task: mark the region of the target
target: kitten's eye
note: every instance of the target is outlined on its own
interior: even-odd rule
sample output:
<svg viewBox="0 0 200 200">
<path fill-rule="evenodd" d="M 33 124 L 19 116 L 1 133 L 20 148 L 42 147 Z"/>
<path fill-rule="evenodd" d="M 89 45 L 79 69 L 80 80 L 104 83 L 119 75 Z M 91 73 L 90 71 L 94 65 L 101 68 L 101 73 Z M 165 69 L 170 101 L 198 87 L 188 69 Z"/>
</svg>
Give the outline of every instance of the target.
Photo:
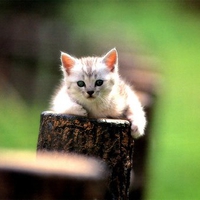
<svg viewBox="0 0 200 200">
<path fill-rule="evenodd" d="M 85 82 L 83 81 L 78 81 L 77 84 L 79 87 L 84 87 L 85 86 Z"/>
<path fill-rule="evenodd" d="M 96 86 L 101 86 L 103 84 L 103 80 L 96 80 L 95 85 Z"/>
</svg>

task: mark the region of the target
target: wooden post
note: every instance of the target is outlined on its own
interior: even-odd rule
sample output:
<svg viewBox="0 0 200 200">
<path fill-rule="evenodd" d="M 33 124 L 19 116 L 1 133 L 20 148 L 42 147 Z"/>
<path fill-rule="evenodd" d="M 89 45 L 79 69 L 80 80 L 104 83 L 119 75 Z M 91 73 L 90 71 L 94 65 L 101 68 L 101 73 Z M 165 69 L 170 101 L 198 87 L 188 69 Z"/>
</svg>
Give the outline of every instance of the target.
<svg viewBox="0 0 200 200">
<path fill-rule="evenodd" d="M 132 162 L 133 144 L 133 140 L 130 134 L 130 125 L 129 121 L 125 120 L 107 119 L 91 119 L 83 117 L 62 114 L 58 114 L 47 112 L 43 112 L 41 115 L 41 119 L 40 130 L 38 140 L 37 150 L 40 152 L 49 151 L 56 151 L 66 153 L 71 152 L 90 156 L 102 159 L 108 165 L 110 172 L 108 183 L 108 188 L 111 195 L 108 199 L 115 199 L 117 200 L 128 199 L 129 195 L 130 174 Z"/>
</svg>

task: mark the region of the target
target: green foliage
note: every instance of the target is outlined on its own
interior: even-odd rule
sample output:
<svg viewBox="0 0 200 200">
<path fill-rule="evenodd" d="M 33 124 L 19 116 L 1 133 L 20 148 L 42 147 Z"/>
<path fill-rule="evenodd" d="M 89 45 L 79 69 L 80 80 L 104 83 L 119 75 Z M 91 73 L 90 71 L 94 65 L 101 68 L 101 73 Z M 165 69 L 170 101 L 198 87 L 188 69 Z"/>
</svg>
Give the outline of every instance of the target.
<svg viewBox="0 0 200 200">
<path fill-rule="evenodd" d="M 200 174 L 198 168 L 200 164 L 199 156 L 200 152 L 198 134 L 200 127 L 199 118 L 200 114 L 199 103 L 199 89 L 200 81 L 199 77 L 200 71 L 199 63 L 200 47 L 200 17 L 196 12 L 192 12 L 189 8 L 179 1 L 130 1 L 126 2 L 118 1 L 112 1 L 108 3 L 76 3 L 70 4 L 68 15 L 72 17 L 75 12 L 76 16 L 73 21 L 74 27 L 77 31 L 78 36 L 84 35 L 86 39 L 88 34 L 90 39 L 89 41 L 99 48 L 99 43 L 104 43 L 110 47 L 122 45 L 126 49 L 135 44 L 134 39 L 144 41 L 148 47 L 153 52 L 161 59 L 161 63 L 160 70 L 163 71 L 163 82 L 154 118 L 149 159 L 148 172 L 148 186 L 146 199 L 196 199 L 200 198 L 199 183 L 200 185 Z"/>
<path fill-rule="evenodd" d="M 21 149 L 36 150 L 37 140 L 39 129 L 40 113 L 41 111 L 39 107 L 27 106 L 18 98 L 12 95 L 12 97 L 7 97 L 5 100 L 1 95 L 0 102 L 0 111 L 1 109 L 0 116 L 0 148 L 3 148 L 16 149 L 14 148 Z"/>
<path fill-rule="evenodd" d="M 200 162 L 199 133 L 200 127 L 199 118 L 200 114 L 199 103 L 200 68 L 199 64 L 200 46 L 200 17 L 198 13 L 193 12 L 188 7 L 184 7 L 181 1 L 104 1 L 89 1 L 72 1 L 69 3 L 63 4 L 60 9 L 60 17 L 68 22 L 72 26 L 74 31 L 72 40 L 74 44 L 83 44 L 87 50 L 87 41 L 97 49 L 105 45 L 102 53 L 109 48 L 118 47 L 128 49 L 135 45 L 135 41 L 143 41 L 153 53 L 160 58 L 161 62 L 160 70 L 163 71 L 163 83 L 154 116 L 153 127 L 151 138 L 151 146 L 149 150 L 148 177 L 146 199 L 160 200 L 177 199 L 200 199 L 200 193 L 199 187 L 200 183 L 200 174 L 199 170 Z M 39 130 L 39 117 L 42 109 L 34 107 L 26 107 L 20 100 L 11 98 L 0 98 L 0 143 L 1 147 L 10 148 L 22 148 L 35 149 Z M 81 51 L 81 45 L 77 45 L 79 48 Z"/>
</svg>

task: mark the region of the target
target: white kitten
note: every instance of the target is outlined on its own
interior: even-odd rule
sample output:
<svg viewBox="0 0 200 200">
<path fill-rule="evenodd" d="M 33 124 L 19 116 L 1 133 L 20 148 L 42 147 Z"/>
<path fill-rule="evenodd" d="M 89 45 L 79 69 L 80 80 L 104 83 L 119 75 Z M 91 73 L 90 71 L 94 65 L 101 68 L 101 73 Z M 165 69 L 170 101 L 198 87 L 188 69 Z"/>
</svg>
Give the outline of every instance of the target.
<svg viewBox="0 0 200 200">
<path fill-rule="evenodd" d="M 145 115 L 142 107 L 135 93 L 120 77 L 118 73 L 118 55 L 116 49 L 112 49 L 104 57 L 89 57 L 77 59 L 65 53 L 61 53 L 62 69 L 64 75 L 64 79 L 59 89 L 53 98 L 51 110 L 58 113 L 63 113 L 82 116 L 86 116 L 94 118 L 126 118 L 131 122 L 132 136 L 135 138 L 143 135 L 146 123 Z"/>
</svg>

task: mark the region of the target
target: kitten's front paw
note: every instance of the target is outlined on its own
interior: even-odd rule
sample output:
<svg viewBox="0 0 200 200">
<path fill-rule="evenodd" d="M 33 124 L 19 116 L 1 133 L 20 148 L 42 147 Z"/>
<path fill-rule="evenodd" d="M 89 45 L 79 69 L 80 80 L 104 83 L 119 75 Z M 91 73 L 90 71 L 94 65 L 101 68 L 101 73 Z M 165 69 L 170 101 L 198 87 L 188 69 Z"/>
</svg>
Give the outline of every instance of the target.
<svg viewBox="0 0 200 200">
<path fill-rule="evenodd" d="M 75 106 L 71 107 L 70 114 L 81 116 L 85 116 L 85 117 L 89 114 L 87 112 L 82 106 L 78 105 L 73 105 Z"/>
<path fill-rule="evenodd" d="M 133 138 L 137 138 L 141 137 L 144 133 L 143 129 L 142 132 L 140 129 L 140 132 L 138 127 L 139 126 L 137 126 L 133 124 L 131 126 L 131 135 Z"/>
<path fill-rule="evenodd" d="M 131 122 L 131 134 L 133 138 L 138 138 L 142 136 L 143 135 L 144 135 L 145 128 L 146 122 L 145 118 L 141 118 L 140 120 L 130 120 Z"/>
</svg>

